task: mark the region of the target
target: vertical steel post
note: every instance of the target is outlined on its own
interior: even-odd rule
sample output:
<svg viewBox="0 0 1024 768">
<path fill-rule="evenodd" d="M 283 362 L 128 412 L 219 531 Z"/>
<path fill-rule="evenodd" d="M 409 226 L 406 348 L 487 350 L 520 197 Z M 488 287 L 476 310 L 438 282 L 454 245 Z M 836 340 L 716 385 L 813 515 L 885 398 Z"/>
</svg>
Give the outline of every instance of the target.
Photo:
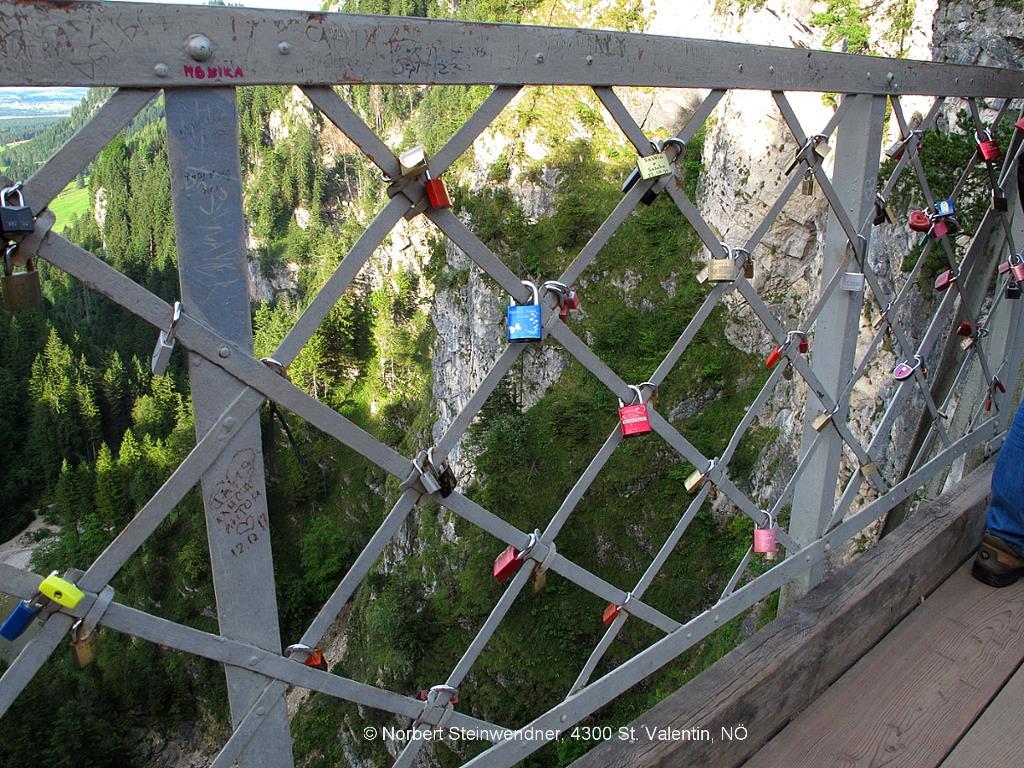
<svg viewBox="0 0 1024 768">
<path fill-rule="evenodd" d="M 166 117 L 182 300 L 184 308 L 243 349 L 253 349 L 242 199 L 236 95 L 232 88 L 166 90 Z M 278 654 L 281 650 L 258 411 L 242 424 L 223 426 L 235 432 L 229 444 L 201 480 L 219 624 L 221 634 Z M 201 437 L 245 386 L 219 368 L 194 355 L 188 355 L 197 435 Z M 243 768 L 291 768 L 293 761 L 289 728 L 283 694 L 267 705 L 271 712 L 239 761 Z M 226 672 L 232 722 L 236 726 L 270 679 L 229 665 Z"/>
<path fill-rule="evenodd" d="M 877 185 L 881 141 L 886 102 L 885 97 L 861 94 L 843 97 L 855 100 L 838 128 L 833 177 L 834 188 L 855 227 L 859 227 L 873 208 Z M 864 291 L 837 290 L 830 296 L 817 321 L 811 367 L 830 396 L 836 398 L 853 372 Z M 830 518 L 835 503 L 843 440 L 833 428 L 827 427 L 795 488 L 789 530 L 791 536 L 801 546 L 806 546 L 818 538 Z M 850 246 L 848 238 L 831 209 L 827 219 L 820 284 L 824 286 L 839 267 Z M 789 583 L 782 593 L 782 607 L 788 606 L 821 580 L 825 563 L 819 561 L 800 577 Z M 817 435 L 810 423 L 819 414 L 812 405 L 814 397 L 809 394 L 801 443 L 801 457 L 809 448 Z M 848 412 L 848 402 L 842 402 L 834 419 L 845 420 Z"/>
</svg>

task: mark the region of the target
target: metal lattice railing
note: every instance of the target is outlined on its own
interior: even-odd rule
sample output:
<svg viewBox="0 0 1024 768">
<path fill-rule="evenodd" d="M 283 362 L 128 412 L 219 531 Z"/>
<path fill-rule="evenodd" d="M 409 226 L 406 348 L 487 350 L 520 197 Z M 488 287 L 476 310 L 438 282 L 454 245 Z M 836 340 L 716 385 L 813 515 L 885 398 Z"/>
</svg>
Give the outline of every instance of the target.
<svg viewBox="0 0 1024 768">
<path fill-rule="evenodd" d="M 393 18 L 81 3 L 0 9 L 0 84 L 120 86 L 94 117 L 23 186 L 35 225 L 19 242 L 15 258 L 37 255 L 179 341 L 189 352 L 199 441 L 163 486 L 86 570 L 68 575 L 86 595 L 74 608 L 43 600 L 42 627 L 0 679 L 0 714 L 5 713 L 78 619 L 225 664 L 234 731 L 212 765 L 292 764 L 283 694 L 293 684 L 412 720 L 416 727 L 473 730 L 494 744 L 466 766 L 511 766 L 550 740 L 542 734 L 577 723 L 788 582 L 805 577 L 841 546 L 979 445 L 997 451 L 1013 408 L 1004 384 L 1018 381 L 1022 302 L 1003 299 L 1014 272 L 992 274 L 1016 253 L 1012 215 L 997 200 L 1014 196 L 1024 120 L 1020 120 L 1000 163 L 967 156 L 959 185 L 941 192 L 954 201 L 976 164 L 984 161 L 994 200 L 959 261 L 919 157 L 918 138 L 954 99 L 964 99 L 979 132 L 1001 125 L 1024 89 L 1018 72 L 624 34 L 403 19 L 399 43 Z M 663 152 L 671 167 L 731 87 L 769 90 L 792 139 L 793 165 L 775 203 L 742 243 L 722 243 L 672 173 L 637 180 L 557 280 L 571 289 L 646 193 L 666 193 L 718 263 L 704 302 L 647 382 L 655 389 L 672 371 L 714 309 L 730 295 L 741 298 L 776 345 L 777 362 L 720 456 L 705 456 L 655 408 L 642 388 L 649 428 L 694 467 L 692 500 L 637 583 L 612 585 L 558 552 L 556 537 L 623 438 L 617 423 L 544 529 L 524 532 L 444 483 L 438 470 L 527 345 L 509 344 L 428 456 L 404 457 L 295 385 L 283 373 L 400 219 L 422 214 L 508 294 L 523 303 L 531 298 L 523 283 L 450 209 L 430 206 L 423 182 L 440 177 L 528 83 L 589 86 L 642 158 Z M 418 504 L 434 500 L 511 548 L 519 568 L 449 675 L 421 700 L 316 669 L 302 650 L 286 657 L 279 646 L 257 412 L 268 399 L 303 418 L 402 481 L 398 500 L 297 644 L 315 648 Z M 390 197 L 268 360 L 253 357 L 248 305 L 234 85 L 292 83 L 391 180 Z M 163 87 L 183 296 L 177 309 L 52 230 L 50 202 Z M 550 569 L 609 604 L 608 628 L 568 692 L 531 723 L 500 727 L 460 711 L 454 695 L 533 573 Z M 215 636 L 109 600 L 111 579 L 196 484 L 203 483 L 221 634 Z M 713 490 L 776 537 L 786 556 L 760 576 L 749 574 L 752 546 L 712 607 L 694 616 L 669 616 L 644 601 L 645 592 Z M 493 92 L 425 167 L 405 176 L 399 160 L 332 87 L 342 80 L 373 83 L 496 83 Z M 798 187 L 807 182 L 824 194 L 829 215 L 818 296 L 796 329 L 781 323 L 749 279 L 762 240 Z M 783 377 L 798 373 L 808 389 L 802 446 L 794 474 L 766 509 L 756 504 L 729 476 L 730 459 Z M 886 284 L 870 266 L 871 235 L 897 182 L 908 171 L 915 176 L 931 217 L 917 261 L 899 284 Z M 711 88 L 676 139 L 654 146 L 613 90 L 615 84 Z M 850 397 L 888 334 L 905 368 L 865 447 L 847 421 Z M 560 318 L 557 290 L 541 296 L 542 331 L 620 398 L 629 403 L 635 393 Z M 897 316 L 933 250 L 943 253 L 952 276 L 919 343 L 901 326 Z M 931 426 L 904 471 L 884 464 L 894 422 L 916 395 Z M 590 678 L 628 620 L 647 622 L 665 636 L 595 681 Z M 844 97 L 830 120 L 808 135 L 786 95 L 800 90 L 839 92 Z M 954 329 L 962 320 L 971 325 L 951 383 L 938 388 L 919 361 L 958 341 Z M 903 138 L 891 176 L 875 192 L 887 107 Z M 0 589 L 27 601 L 37 595 L 40 576 L 0 565 Z M 881 314 L 862 356 L 856 360 L 856 343 L 866 295 Z M 911 129 L 900 98 L 911 93 L 936 97 L 923 122 Z M 401 752 L 395 765 L 411 765 L 425 741 L 414 738 Z M 974 375 L 985 397 L 968 402 L 962 384 Z M 789 532 L 772 526 L 790 502 L 794 510 Z M 982 122 L 981 99 L 999 101 L 991 124 Z M 120 53 L 118 62 L 94 48 L 94 38 Z M 814 353 L 805 355 L 799 340 L 814 334 Z M 822 160 L 835 153 L 831 178 Z"/>
</svg>

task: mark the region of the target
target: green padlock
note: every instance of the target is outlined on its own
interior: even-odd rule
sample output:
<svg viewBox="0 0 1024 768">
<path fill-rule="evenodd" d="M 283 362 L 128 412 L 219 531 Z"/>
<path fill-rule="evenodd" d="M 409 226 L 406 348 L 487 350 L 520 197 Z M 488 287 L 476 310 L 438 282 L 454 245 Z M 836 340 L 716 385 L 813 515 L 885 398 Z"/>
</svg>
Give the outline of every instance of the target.
<svg viewBox="0 0 1024 768">
<path fill-rule="evenodd" d="M 39 591 L 51 600 L 68 609 L 74 609 L 85 596 L 85 593 L 72 583 L 62 578 L 58 577 L 55 570 L 39 584 Z"/>
</svg>

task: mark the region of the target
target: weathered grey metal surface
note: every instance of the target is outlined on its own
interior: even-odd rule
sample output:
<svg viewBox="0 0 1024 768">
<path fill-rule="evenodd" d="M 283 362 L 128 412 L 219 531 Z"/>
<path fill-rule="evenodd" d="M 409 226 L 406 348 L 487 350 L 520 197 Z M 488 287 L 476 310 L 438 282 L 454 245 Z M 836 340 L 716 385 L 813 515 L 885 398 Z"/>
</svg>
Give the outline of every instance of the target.
<svg viewBox="0 0 1024 768">
<path fill-rule="evenodd" d="M 855 100 L 845 121 L 839 127 L 835 151 L 834 185 L 844 208 L 854 222 L 861 222 L 871 213 L 874 203 L 886 100 L 875 95 L 846 96 L 844 101 Z M 829 427 L 821 435 L 811 426 L 819 412 L 808 403 L 805 412 L 800 454 L 809 457 L 809 466 L 795 487 L 789 532 L 801 547 L 819 538 L 832 514 L 843 444 L 840 434 Z M 836 399 L 854 368 L 864 291 L 833 291 L 816 322 L 812 368 Z M 844 270 L 851 242 L 831 209 L 826 228 L 821 274 L 822 283 Z M 783 604 L 791 604 L 822 579 L 824 563 L 820 562 L 783 590 Z M 847 403 L 839 400 L 839 417 L 845 423 Z M 859 262 L 866 264 L 867 243 L 856 245 L 861 248 Z"/>
<path fill-rule="evenodd" d="M 352 15 L 126 3 L 19 3 L 0 4 L 0 85 L 111 85 L 144 87 L 279 84 L 309 85 L 351 83 L 621 85 L 823 91 L 887 94 L 957 94 L 997 97 L 1024 96 L 1024 76 L 1021 72 L 745 44 L 595 30 Z M 212 41 L 212 55 L 202 62 L 186 52 L 186 39 L 200 32 Z"/>
<path fill-rule="evenodd" d="M 253 349 L 248 289 L 248 272 L 242 202 L 238 123 L 235 92 L 232 88 L 167 92 L 165 99 L 168 143 L 182 304 L 247 351 Z M 219 625 L 224 637 L 240 640 L 273 653 L 281 652 L 259 418 L 256 412 L 234 426 L 231 439 L 202 476 L 201 482 Z M 188 357 L 197 440 L 218 424 L 220 413 L 247 390 L 243 384 L 195 354 Z M 241 768 L 290 768 L 293 764 L 286 708 L 281 694 L 270 706 L 271 713 L 240 759 Z M 229 703 L 234 724 L 241 720 L 268 680 L 245 669 L 226 667 Z"/>
</svg>

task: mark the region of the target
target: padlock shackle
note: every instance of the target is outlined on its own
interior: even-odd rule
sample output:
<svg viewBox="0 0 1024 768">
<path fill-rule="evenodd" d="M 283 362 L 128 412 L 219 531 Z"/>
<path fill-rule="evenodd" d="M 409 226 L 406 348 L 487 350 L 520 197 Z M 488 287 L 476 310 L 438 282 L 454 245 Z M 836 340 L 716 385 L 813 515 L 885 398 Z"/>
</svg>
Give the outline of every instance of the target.
<svg viewBox="0 0 1024 768">
<path fill-rule="evenodd" d="M 22 182 L 19 181 L 13 185 L 0 190 L 0 206 L 11 207 L 7 205 L 7 196 L 12 193 L 17 193 L 18 197 L 18 207 L 24 207 L 24 197 L 22 191 Z"/>
<path fill-rule="evenodd" d="M 520 282 L 532 291 L 533 297 L 532 305 L 539 305 L 539 292 L 537 287 L 533 282 L 524 280 Z M 519 304 L 514 296 L 510 295 L 509 302 L 509 306 L 518 306 Z M 524 306 L 531 306 L 529 305 L 521 305 Z"/>
<path fill-rule="evenodd" d="M 165 333 L 165 343 L 169 344 L 173 342 L 176 334 L 176 327 L 182 315 L 182 305 L 180 301 L 175 301 L 172 312 L 172 319 L 167 331 Z"/>
<path fill-rule="evenodd" d="M 775 527 L 774 519 L 770 512 L 766 510 L 763 510 L 763 513 L 767 521 L 763 524 L 759 524 L 755 523 L 758 528 L 762 530 L 769 530 Z"/>
</svg>

